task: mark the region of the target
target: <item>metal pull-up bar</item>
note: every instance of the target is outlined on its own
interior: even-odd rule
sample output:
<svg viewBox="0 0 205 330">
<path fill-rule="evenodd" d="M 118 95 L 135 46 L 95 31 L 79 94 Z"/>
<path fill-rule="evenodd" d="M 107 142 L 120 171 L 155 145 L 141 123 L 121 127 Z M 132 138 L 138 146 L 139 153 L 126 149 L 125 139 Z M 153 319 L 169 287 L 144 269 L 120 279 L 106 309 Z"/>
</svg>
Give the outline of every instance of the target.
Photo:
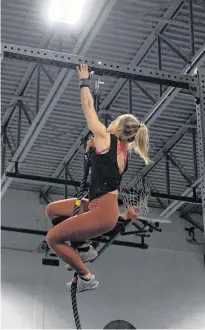
<svg viewBox="0 0 205 330">
<path fill-rule="evenodd" d="M 56 66 L 71 69 L 76 69 L 76 66 L 82 63 L 88 64 L 90 70 L 94 70 L 96 75 L 106 75 L 135 80 L 157 84 L 195 90 L 197 83 L 196 77 L 185 75 L 180 75 L 177 73 L 169 73 L 165 71 L 162 71 L 135 66 L 123 65 L 116 63 L 106 62 L 99 59 L 95 59 L 73 55 L 71 54 L 36 48 L 5 43 L 2 43 L 2 49 L 3 57 L 7 58 L 32 62 L 37 62 L 43 64 Z"/>
</svg>

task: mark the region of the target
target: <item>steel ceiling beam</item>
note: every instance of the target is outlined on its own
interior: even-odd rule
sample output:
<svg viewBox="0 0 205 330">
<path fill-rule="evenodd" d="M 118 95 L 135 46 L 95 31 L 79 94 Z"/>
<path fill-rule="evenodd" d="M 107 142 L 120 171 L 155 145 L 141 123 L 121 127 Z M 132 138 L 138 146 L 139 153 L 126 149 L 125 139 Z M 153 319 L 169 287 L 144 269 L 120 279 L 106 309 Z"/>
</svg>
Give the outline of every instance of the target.
<svg viewBox="0 0 205 330">
<path fill-rule="evenodd" d="M 155 33 L 166 45 L 182 59 L 187 63 L 190 63 L 190 59 L 179 50 L 179 47 L 174 44 L 173 43 L 170 39 L 166 37 L 159 33 Z M 194 56 L 194 55 L 195 54 L 191 55 Z"/>
<path fill-rule="evenodd" d="M 189 16 L 189 21 L 190 37 L 190 41 L 191 55 L 194 56 L 195 52 L 195 43 L 194 28 L 193 11 L 193 2 L 192 0 L 188 0 Z"/>
<path fill-rule="evenodd" d="M 149 126 L 159 117 L 164 110 L 178 94 L 181 90 L 178 88 L 171 87 L 166 90 L 161 97 L 150 111 L 144 118 L 144 122 Z M 196 68 L 197 68 L 204 64 L 205 60 L 205 42 L 202 46 L 192 59 L 191 64 L 188 64 L 182 72 L 182 74 L 186 74 L 193 75 Z"/>
<path fill-rule="evenodd" d="M 193 180 L 186 171 L 184 167 L 177 158 L 170 150 L 169 153 L 166 153 L 167 158 L 170 160 L 173 165 L 174 166 L 178 169 L 179 173 L 184 177 L 189 184 L 190 184 L 194 181 Z"/>
<path fill-rule="evenodd" d="M 187 204 L 187 205 L 183 210 L 179 210 L 180 216 L 180 218 L 182 218 L 193 225 L 197 228 L 203 232 L 204 232 L 203 226 L 197 221 L 193 220 L 189 214 L 187 213 L 189 212 L 195 208 L 197 204 L 189 203 L 191 204 Z M 158 196 L 157 200 L 162 208 L 163 210 L 164 208 L 165 211 L 166 207 L 161 199 Z M 151 185 L 152 189 L 153 187 L 153 182 Z M 184 198 L 183 196 L 182 199 Z M 196 197 L 197 199 L 197 196 Z"/>
<path fill-rule="evenodd" d="M 168 218 L 170 216 L 181 207 L 184 203 L 184 202 L 173 201 L 160 215 L 161 216 L 165 216 L 163 217 Z M 193 182 L 191 186 L 186 189 L 181 195 L 183 197 L 191 197 L 193 194 L 193 188 L 198 188 L 201 183 L 201 178 L 200 178 Z"/>
<path fill-rule="evenodd" d="M 136 182 L 142 177 L 144 177 L 149 174 L 149 172 L 153 170 L 153 169 L 160 161 L 164 156 L 164 154 L 170 151 L 173 147 L 184 135 L 189 128 L 189 124 L 195 123 L 196 119 L 196 113 L 194 113 L 186 122 L 187 125 L 183 125 L 166 143 L 155 155 L 152 160 L 152 161 L 153 162 L 148 165 L 143 167 L 141 171 L 130 181 L 132 182 Z"/>
<path fill-rule="evenodd" d="M 140 82 L 134 81 L 133 80 L 134 85 L 145 95 L 146 95 L 149 100 L 154 104 L 155 104 L 157 100 L 155 98 L 144 85 L 139 83 Z"/>
<path fill-rule="evenodd" d="M 73 73 L 67 69 L 62 69 L 57 78 L 48 95 L 35 118 L 33 122 L 12 159 L 12 163 L 9 164 L 6 171 L 9 172 L 13 171 L 15 161 L 22 162 L 25 158 L 42 129 L 45 124 L 47 119 L 59 100 L 66 88 L 72 77 Z M 105 1 L 99 2 L 99 5 L 95 9 L 95 13 L 93 13 L 89 21 L 83 30 L 82 34 L 79 38 L 77 43 L 72 52 L 74 54 L 78 53 L 82 56 L 84 56 L 101 28 L 110 12 L 115 4 L 116 0 Z M 6 191 L 11 183 L 12 179 L 8 178 L 4 175 L 2 178 L 2 192 L 1 196 L 3 196 Z"/>
<path fill-rule="evenodd" d="M 185 206 L 179 210 L 181 216 L 183 216 L 189 213 L 190 212 L 194 211 L 194 210 L 196 207 L 196 205 L 189 204 L 185 204 L 187 205 Z M 164 210 L 166 208 L 165 206 Z"/>
<path fill-rule="evenodd" d="M 178 168 L 178 169 L 185 179 L 191 184 L 193 181 L 186 172 L 184 168 L 177 159 L 175 155 L 169 151 L 169 153 L 164 153 L 169 159 L 176 168 Z M 139 82 L 134 81 L 134 83 L 152 102 L 153 103 L 157 102 L 156 101 L 147 89 L 143 86 L 138 83 Z M 157 199 L 160 205 L 163 206 L 164 210 L 166 208 L 162 203 L 159 197 L 157 197 Z M 161 67 L 158 68 L 161 69 Z M 190 127 L 190 126 L 191 125 L 187 126 Z M 166 168 L 168 168 L 167 166 Z"/>
<path fill-rule="evenodd" d="M 15 102 L 20 101 L 30 102 L 31 101 L 35 101 L 35 97 L 25 96 L 11 95 L 11 93 L 8 93 L 8 94 L 4 92 L 2 96 L 5 99 L 11 99 L 11 97 L 14 101 L 14 103 L 11 103 L 6 106 L 7 108 L 12 107 L 16 106 L 15 105 Z"/>
<path fill-rule="evenodd" d="M 13 95 L 11 101 L 10 100 L 10 105 L 12 105 L 15 101 L 20 100 L 25 100 L 26 97 L 22 95 L 25 91 L 27 87 L 28 83 L 33 77 L 34 72 L 36 67 L 36 64 L 34 63 L 30 63 L 17 89 L 16 90 L 15 95 Z M 50 42 L 51 39 L 53 34 L 53 30 L 50 30 L 45 33 L 45 34 L 39 45 L 40 49 L 42 47 L 47 47 Z M 2 126 L 4 126 L 9 118 L 13 110 L 13 108 L 8 108 L 6 112 L 4 114 L 1 123 Z M 2 97 L 4 96 L 2 92 Z"/>
<path fill-rule="evenodd" d="M 195 227 L 199 229 L 200 231 L 204 232 L 204 228 L 203 225 L 202 225 L 197 221 L 194 220 L 190 215 L 186 214 L 187 215 L 181 215 L 180 217 L 182 218 L 191 224 Z"/>
</svg>

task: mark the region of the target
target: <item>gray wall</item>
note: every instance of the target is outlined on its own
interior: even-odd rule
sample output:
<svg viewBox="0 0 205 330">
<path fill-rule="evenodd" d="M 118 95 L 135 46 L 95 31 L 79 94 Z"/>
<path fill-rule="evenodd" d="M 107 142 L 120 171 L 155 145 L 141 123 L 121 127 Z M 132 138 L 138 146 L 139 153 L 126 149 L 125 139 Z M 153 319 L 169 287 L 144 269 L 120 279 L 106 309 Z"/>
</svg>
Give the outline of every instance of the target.
<svg viewBox="0 0 205 330">
<path fill-rule="evenodd" d="M 184 223 L 176 214 L 172 219 L 172 224 L 163 225 L 163 233 L 154 233 L 148 241 L 151 247 L 147 250 L 143 250 L 111 246 L 91 268 L 100 282 L 99 288 L 92 292 L 85 292 L 78 295 L 78 304 L 83 328 L 102 328 L 110 321 L 116 319 L 124 319 L 132 323 L 138 328 L 192 328 L 201 329 L 205 328 L 205 269 L 203 263 L 203 246 L 191 246 L 185 241 Z M 24 234 L 2 232 L 2 321 L 1 328 L 30 328 L 75 328 L 72 315 L 70 295 L 66 290 L 65 283 L 72 278 L 72 273 L 65 272 L 63 263 L 58 267 L 46 267 L 41 265 L 41 256 L 35 252 L 36 245 L 41 241 L 41 237 Z M 39 204 L 37 194 L 9 190 L 2 200 L 2 225 L 40 229 L 46 229 L 46 223 L 44 213 L 44 206 Z M 158 210 L 150 210 L 150 214 L 157 214 Z M 19 249 L 33 251 L 19 251 Z"/>
</svg>

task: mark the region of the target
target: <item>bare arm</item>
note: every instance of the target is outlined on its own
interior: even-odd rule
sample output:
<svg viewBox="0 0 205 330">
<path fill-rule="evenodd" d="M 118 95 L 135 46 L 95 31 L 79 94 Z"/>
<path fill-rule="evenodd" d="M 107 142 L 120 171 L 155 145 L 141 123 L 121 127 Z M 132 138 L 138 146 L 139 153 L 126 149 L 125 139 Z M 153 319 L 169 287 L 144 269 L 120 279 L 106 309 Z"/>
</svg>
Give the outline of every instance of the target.
<svg viewBox="0 0 205 330">
<path fill-rule="evenodd" d="M 87 123 L 89 128 L 95 136 L 104 137 L 106 134 L 106 128 L 99 120 L 96 112 L 94 107 L 94 103 L 92 95 L 91 95 L 89 87 L 85 87 L 81 88 L 81 99 L 82 109 L 85 115 Z M 85 64 L 81 64 L 79 69 L 77 66 L 77 70 L 79 75 L 79 79 L 88 79 L 89 77 L 88 66 Z"/>
<path fill-rule="evenodd" d="M 92 132 L 95 135 L 99 135 L 104 136 L 106 133 L 106 129 L 104 125 L 99 121 L 96 111 L 95 111 L 93 98 L 88 87 L 83 87 L 85 88 L 81 88 L 81 101 L 82 109 L 85 115 L 86 120 L 89 128 Z"/>
</svg>

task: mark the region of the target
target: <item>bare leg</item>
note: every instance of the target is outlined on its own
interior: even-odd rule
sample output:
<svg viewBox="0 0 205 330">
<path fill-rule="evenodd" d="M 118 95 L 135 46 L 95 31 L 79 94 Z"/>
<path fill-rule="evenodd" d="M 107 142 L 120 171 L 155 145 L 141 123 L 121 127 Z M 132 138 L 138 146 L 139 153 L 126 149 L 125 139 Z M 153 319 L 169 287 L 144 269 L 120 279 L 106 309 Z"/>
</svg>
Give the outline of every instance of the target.
<svg viewBox="0 0 205 330">
<path fill-rule="evenodd" d="M 46 239 L 47 243 L 55 252 L 61 259 L 73 267 L 77 271 L 80 276 L 84 276 L 90 273 L 81 260 L 77 252 L 71 247 L 64 242 L 67 241 L 78 241 L 87 240 L 91 238 L 107 232 L 111 230 L 116 224 L 118 217 L 118 211 L 117 198 L 114 194 L 103 199 L 103 201 L 100 206 L 98 206 L 87 212 L 71 218 L 67 220 L 52 228 L 48 233 Z"/>
<path fill-rule="evenodd" d="M 76 201 L 76 198 L 71 198 L 69 199 L 61 200 L 48 204 L 48 205 L 46 209 L 46 214 L 47 218 L 51 221 L 54 226 L 60 223 L 73 215 L 73 213 Z M 80 207 L 79 214 L 81 214 L 88 211 L 88 206 L 89 202 L 88 199 L 83 199 L 82 198 Z M 76 249 L 82 245 L 86 244 L 86 245 L 85 249 L 89 249 L 89 243 L 84 242 L 86 241 L 80 241 L 78 242 L 71 242 L 71 246 Z"/>
<path fill-rule="evenodd" d="M 72 216 L 73 214 L 74 208 L 75 206 L 76 198 L 70 198 L 72 199 L 67 199 L 54 202 L 53 202 L 49 204 L 48 205 L 46 209 L 46 216 L 52 221 L 54 220 L 58 217 L 64 216 L 67 217 L 67 218 Z M 89 201 L 86 199 L 82 199 L 79 214 L 86 212 L 87 210 L 88 212 L 88 207 Z"/>
</svg>

